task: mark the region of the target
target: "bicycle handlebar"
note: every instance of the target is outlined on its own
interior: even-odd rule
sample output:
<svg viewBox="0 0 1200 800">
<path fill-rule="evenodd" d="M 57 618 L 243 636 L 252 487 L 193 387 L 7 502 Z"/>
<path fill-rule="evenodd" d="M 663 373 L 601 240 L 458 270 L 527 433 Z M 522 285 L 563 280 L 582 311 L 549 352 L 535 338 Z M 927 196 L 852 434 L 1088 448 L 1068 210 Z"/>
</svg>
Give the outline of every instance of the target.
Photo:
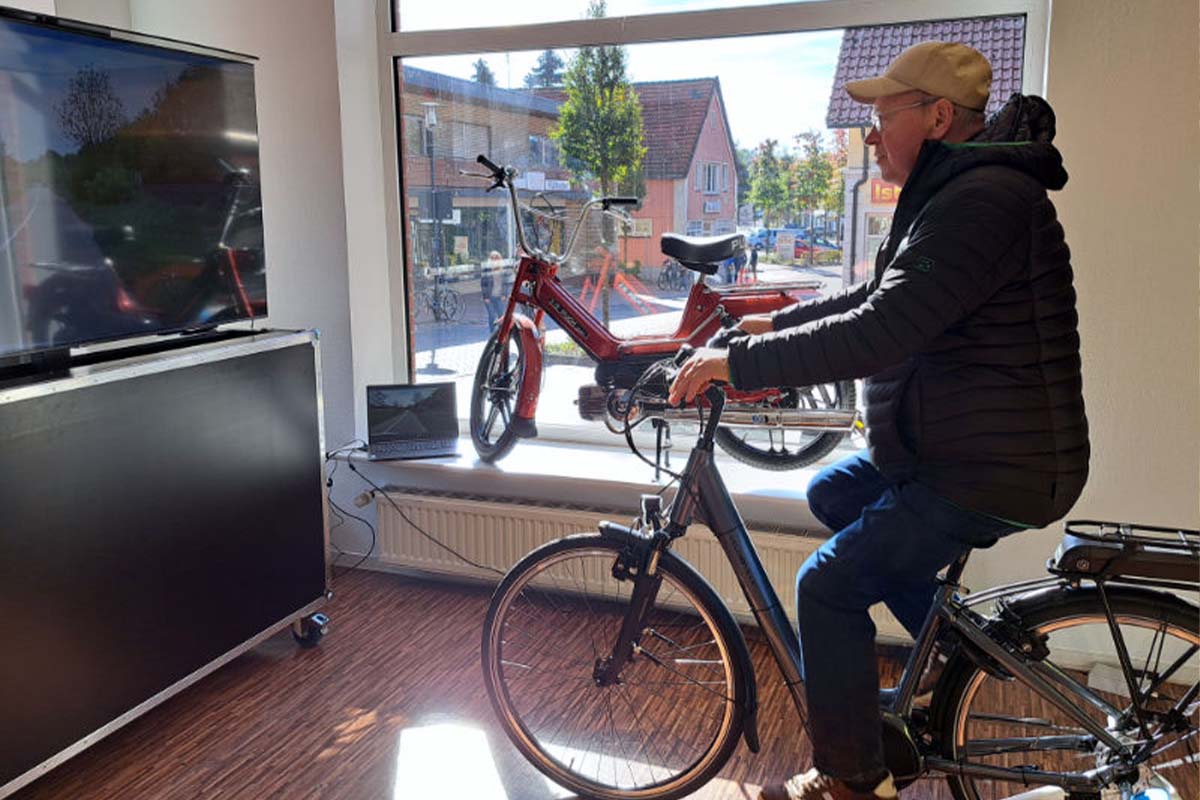
<svg viewBox="0 0 1200 800">
<path fill-rule="evenodd" d="M 582 221 L 593 206 L 600 205 L 603 211 L 625 220 L 630 219 L 625 211 L 612 211 L 613 207 L 638 206 L 641 200 L 634 197 L 614 197 L 598 198 L 588 201 L 579 211 L 576 224 L 563 253 L 558 254 L 532 247 L 527 243 L 514 181 L 516 170 L 511 167 L 500 167 L 481 153 L 475 161 L 491 171 L 491 175 L 481 175 L 460 170 L 460 174 L 470 177 L 476 177 L 494 181 L 488 191 L 497 188 L 507 188 L 515 221 L 519 249 L 530 255 L 555 263 L 565 262 L 571 255 L 583 228 Z"/>
</svg>

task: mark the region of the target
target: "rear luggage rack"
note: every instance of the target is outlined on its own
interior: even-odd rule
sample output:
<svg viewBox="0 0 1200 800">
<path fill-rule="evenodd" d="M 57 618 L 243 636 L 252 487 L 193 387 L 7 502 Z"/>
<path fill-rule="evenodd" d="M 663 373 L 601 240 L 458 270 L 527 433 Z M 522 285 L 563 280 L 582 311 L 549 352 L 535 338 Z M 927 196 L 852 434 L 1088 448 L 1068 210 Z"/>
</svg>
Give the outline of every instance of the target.
<svg viewBox="0 0 1200 800">
<path fill-rule="evenodd" d="M 1145 525 L 1141 524 L 1082 520 L 1068 521 L 1065 529 L 1066 533 L 1086 540 L 1105 543 L 1116 543 L 1130 548 L 1147 547 L 1178 551 L 1193 555 L 1200 556 L 1200 531 L 1196 530 Z"/>
<path fill-rule="evenodd" d="M 1113 581 L 1192 591 L 1200 585 L 1200 531 L 1127 523 L 1076 520 L 1067 523 L 1063 540 L 1046 566 L 1052 574 L 1072 580 L 1085 579 L 1101 582 Z"/>
</svg>

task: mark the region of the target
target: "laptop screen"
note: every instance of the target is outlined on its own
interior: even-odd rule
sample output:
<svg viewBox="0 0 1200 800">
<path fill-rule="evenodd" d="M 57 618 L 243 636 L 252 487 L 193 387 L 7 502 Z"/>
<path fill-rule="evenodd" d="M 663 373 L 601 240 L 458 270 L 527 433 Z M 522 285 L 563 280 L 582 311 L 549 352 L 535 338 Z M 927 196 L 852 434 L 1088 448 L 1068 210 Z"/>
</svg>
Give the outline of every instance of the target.
<svg viewBox="0 0 1200 800">
<path fill-rule="evenodd" d="M 367 393 L 369 442 L 375 444 L 430 439 L 450 439 L 459 436 L 454 383 L 432 383 L 415 385 L 367 386 Z"/>
</svg>

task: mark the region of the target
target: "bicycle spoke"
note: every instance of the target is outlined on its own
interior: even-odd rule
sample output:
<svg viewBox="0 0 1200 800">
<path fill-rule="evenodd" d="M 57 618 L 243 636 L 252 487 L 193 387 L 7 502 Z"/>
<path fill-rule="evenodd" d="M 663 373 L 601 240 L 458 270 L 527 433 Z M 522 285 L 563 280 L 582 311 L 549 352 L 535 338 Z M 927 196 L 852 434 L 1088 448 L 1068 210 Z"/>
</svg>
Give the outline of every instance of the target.
<svg viewBox="0 0 1200 800">
<path fill-rule="evenodd" d="M 482 431 L 482 436 L 485 441 L 490 441 L 493 428 L 498 414 L 498 408 L 494 403 L 490 409 Z"/>
</svg>

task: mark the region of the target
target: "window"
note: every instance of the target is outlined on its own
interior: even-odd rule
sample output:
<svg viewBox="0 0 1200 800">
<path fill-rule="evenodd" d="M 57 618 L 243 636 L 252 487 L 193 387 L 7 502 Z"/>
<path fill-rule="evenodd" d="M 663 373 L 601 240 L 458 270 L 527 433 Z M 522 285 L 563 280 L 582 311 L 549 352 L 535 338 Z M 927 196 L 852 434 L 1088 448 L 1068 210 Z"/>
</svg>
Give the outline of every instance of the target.
<svg viewBox="0 0 1200 800">
<path fill-rule="evenodd" d="M 559 167 L 558 156 L 559 152 L 557 143 L 547 136 L 530 134 L 528 138 L 529 147 L 528 154 L 530 166 Z"/>
<path fill-rule="evenodd" d="M 774 279 L 812 280 L 818 267 L 825 292 L 862 277 L 883 221 L 865 216 L 886 211 L 870 202 L 871 180 L 881 177 L 871 161 L 861 159 L 868 111 L 837 91 L 840 69 L 855 68 L 912 39 L 968 37 L 1008 50 L 995 59 L 994 98 L 1042 88 L 1024 81 L 1024 68 L 1040 76 L 1045 0 L 982 0 L 979 20 L 955 21 L 953 0 L 923 0 L 918 12 L 936 21 L 880 26 L 868 14 L 893 12 L 893 6 L 832 0 L 733 8 L 678 15 L 678 29 L 697 39 L 660 41 L 664 20 L 638 17 L 652 0 L 608 0 L 609 21 L 581 19 L 583 7 L 522 3 L 482 8 L 399 0 L 399 30 L 380 41 L 399 78 L 398 111 L 405 121 L 400 166 L 404 216 L 392 222 L 405 238 L 401 253 L 417 299 L 436 284 L 454 289 L 461 300 L 453 319 L 441 319 L 419 304 L 414 310 L 413 371 L 417 381 L 459 379 L 463 410 L 475 369 L 491 329 L 479 275 L 493 249 L 510 265 L 516 250 L 516 221 L 501 192 L 487 192 L 487 184 L 458 174 L 479 152 L 516 168 L 526 234 L 543 245 L 562 248 L 580 206 L 604 190 L 595 165 L 586 163 L 588 148 L 572 148 L 559 130 L 569 97 L 561 80 L 581 45 L 623 42 L 630 85 L 642 116 L 644 161 L 606 184 L 608 192 L 644 197 L 633 229 L 607 239 L 598 220 L 587 221 L 574 254 L 559 270 L 560 279 L 598 318 L 603 312 L 595 290 L 601 270 L 624 266 L 630 294 L 611 293 L 609 325 L 623 336 L 670 332 L 678 322 L 678 297 L 660 305 L 643 301 L 657 295 L 660 235 L 681 228 L 687 236 L 720 235 L 747 228 L 780 229 L 814 215 L 826 232 L 818 265 L 762 242 Z M 773 147 L 775 160 L 788 165 L 801 151 L 795 136 L 816 130 L 823 152 L 838 164 L 834 180 L 844 187 L 844 203 L 834 209 L 786 196 L 770 207 L 751 208 L 745 196 L 757 174 L 749 164 L 761 148 Z M 579 420 L 575 406 L 542 402 L 538 411 L 539 432 L 597 427 Z M 546 341 L 556 354 L 573 354 L 571 337 L 547 319 Z M 436 109 L 434 158 L 423 148 L 421 131 L 429 109 Z M 591 382 L 589 370 L 547 366 L 551 379 Z M 490 67 L 496 85 L 480 86 L 474 64 L 482 59 Z M 419 213 L 432 199 L 447 212 L 435 218 Z M 782 100 L 772 75 L 797 88 Z M 719 0 L 680 0 L 684 5 L 717 7 Z M 1031 37 L 1026 23 L 1043 13 Z"/>
<path fill-rule="evenodd" d="M 473 161 L 480 154 L 491 154 L 491 141 L 490 130 L 489 126 L 466 122 L 454 122 L 452 130 L 452 155 L 456 158 Z"/>
</svg>

